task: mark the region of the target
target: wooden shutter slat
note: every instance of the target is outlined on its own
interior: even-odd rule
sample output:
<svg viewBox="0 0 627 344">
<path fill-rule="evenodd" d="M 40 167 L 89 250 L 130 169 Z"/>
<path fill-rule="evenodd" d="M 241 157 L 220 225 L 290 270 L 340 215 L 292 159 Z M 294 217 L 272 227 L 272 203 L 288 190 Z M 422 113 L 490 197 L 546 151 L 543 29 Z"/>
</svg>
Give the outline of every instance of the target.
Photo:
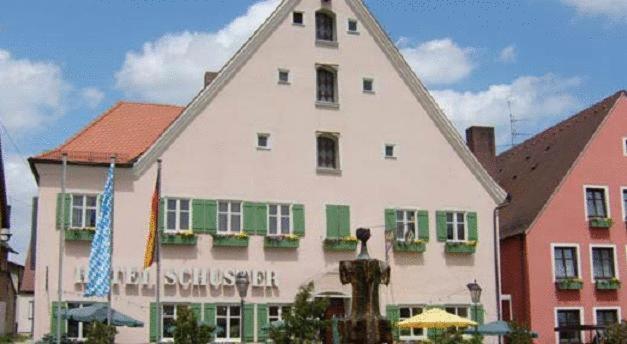
<svg viewBox="0 0 627 344">
<path fill-rule="evenodd" d="M 418 237 L 420 240 L 429 241 L 429 220 L 428 211 L 424 210 L 420 210 L 417 212 L 418 228 Z"/>
<path fill-rule="evenodd" d="M 294 204 L 292 207 L 293 222 L 293 226 L 294 234 L 303 237 L 305 234 L 305 220 L 304 205 L 300 204 Z"/>
<path fill-rule="evenodd" d="M 441 242 L 446 242 L 447 240 L 447 231 L 446 216 L 446 212 L 444 211 L 436 211 L 436 222 L 437 240 Z"/>
<path fill-rule="evenodd" d="M 471 241 L 477 241 L 478 239 L 478 226 L 477 213 L 475 212 L 468 212 L 467 214 L 468 236 L 468 240 Z"/>
</svg>

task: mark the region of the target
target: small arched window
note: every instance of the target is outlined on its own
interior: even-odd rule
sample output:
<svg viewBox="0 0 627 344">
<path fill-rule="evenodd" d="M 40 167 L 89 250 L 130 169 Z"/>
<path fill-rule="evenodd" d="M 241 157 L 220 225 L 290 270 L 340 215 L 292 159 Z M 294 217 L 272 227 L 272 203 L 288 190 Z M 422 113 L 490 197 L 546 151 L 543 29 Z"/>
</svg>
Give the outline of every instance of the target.
<svg viewBox="0 0 627 344">
<path fill-rule="evenodd" d="M 320 102 L 335 103 L 337 102 L 336 85 L 336 73 L 333 69 L 326 67 L 318 67 L 317 72 L 317 100 Z"/>
<path fill-rule="evenodd" d="M 322 41 L 335 41 L 335 14 L 325 11 L 317 11 L 316 14 L 316 39 Z"/>
<path fill-rule="evenodd" d="M 329 169 L 338 169 L 338 149 L 337 140 L 334 136 L 325 134 L 317 137 L 317 156 L 318 160 L 317 164 L 318 168 Z"/>
</svg>

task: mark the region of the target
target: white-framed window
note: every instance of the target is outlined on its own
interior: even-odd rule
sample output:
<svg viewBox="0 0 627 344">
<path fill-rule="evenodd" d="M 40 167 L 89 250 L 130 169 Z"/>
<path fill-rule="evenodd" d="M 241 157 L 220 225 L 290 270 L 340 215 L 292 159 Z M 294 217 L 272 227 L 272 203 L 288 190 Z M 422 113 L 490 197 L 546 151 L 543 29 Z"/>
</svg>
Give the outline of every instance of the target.
<svg viewBox="0 0 627 344">
<path fill-rule="evenodd" d="M 425 335 L 425 330 L 421 328 L 416 328 L 412 329 L 400 329 L 400 337 L 401 341 L 412 340 L 417 340 L 424 339 Z M 420 306 L 399 306 L 399 321 L 402 321 L 423 313 L 424 308 Z"/>
<path fill-rule="evenodd" d="M 218 232 L 225 233 L 240 233 L 242 230 L 242 203 L 239 201 L 218 201 Z"/>
<path fill-rule="evenodd" d="M 66 326 L 67 330 L 67 337 L 72 340 L 83 341 L 87 339 L 89 328 L 90 322 L 81 322 L 73 320 L 67 320 Z M 91 305 L 91 303 L 71 302 L 67 304 L 68 310 L 86 307 Z"/>
<path fill-rule="evenodd" d="M 470 315 L 469 308 L 468 306 L 446 306 L 445 309 L 446 312 L 457 315 L 458 316 L 464 318 L 471 319 Z M 462 329 L 460 328 L 456 328 L 458 331 Z"/>
<path fill-rule="evenodd" d="M 257 148 L 260 149 L 265 150 L 269 150 L 271 147 L 270 138 L 270 134 L 266 133 L 258 133 L 257 136 Z"/>
<path fill-rule="evenodd" d="M 396 146 L 393 144 L 385 144 L 384 147 L 384 157 L 388 159 L 395 159 L 396 157 Z"/>
<path fill-rule="evenodd" d="M 317 102 L 323 104 L 337 104 L 338 102 L 337 70 L 337 69 L 332 66 L 324 65 L 319 65 L 316 69 L 316 78 Z"/>
<path fill-rule="evenodd" d="M 315 13 L 316 25 L 316 40 L 326 42 L 336 42 L 336 24 L 335 26 L 336 17 L 334 13 L 330 11 L 326 10 L 321 10 Z"/>
<path fill-rule="evenodd" d="M 329 170 L 339 170 L 340 166 L 339 153 L 339 140 L 338 136 L 328 133 L 319 133 L 317 136 L 317 165 L 318 169 Z"/>
<path fill-rule="evenodd" d="M 98 195 L 76 194 L 72 194 L 71 228 L 95 228 L 96 226 L 97 211 L 98 205 Z"/>
<path fill-rule="evenodd" d="M 374 93 L 374 79 L 368 78 L 364 78 L 362 81 L 362 89 L 364 93 Z"/>
<path fill-rule="evenodd" d="M 268 308 L 268 323 L 271 324 L 274 322 L 278 321 L 282 321 L 284 318 L 284 314 L 288 314 L 291 310 L 291 306 L 287 305 L 269 305 Z"/>
<path fill-rule="evenodd" d="M 292 15 L 292 21 L 294 25 L 304 25 L 304 13 L 299 11 L 294 11 Z"/>
<path fill-rule="evenodd" d="M 190 231 L 191 207 L 191 202 L 189 199 L 179 198 L 166 198 L 165 227 L 166 232 Z"/>
<path fill-rule="evenodd" d="M 612 245 L 591 245 L 591 255 L 592 275 L 593 281 L 607 279 L 618 278 L 618 274 L 617 267 L 615 247 Z"/>
<path fill-rule="evenodd" d="M 554 275 L 554 280 L 557 281 L 562 279 L 577 278 L 580 276 L 579 271 L 580 271 L 579 258 L 579 249 L 578 245 L 560 244 L 552 244 L 553 267 Z"/>
<path fill-rule="evenodd" d="M 582 324 L 583 314 L 583 310 L 580 308 L 560 308 L 555 310 L 556 323 L 556 327 L 563 328 L 578 326 Z M 556 339 L 557 343 L 561 344 L 580 343 L 583 338 L 581 331 L 565 330 L 556 332 Z"/>
<path fill-rule="evenodd" d="M 627 156 L 627 137 L 623 137 L 621 141 L 623 154 L 625 156 Z"/>
<path fill-rule="evenodd" d="M 358 21 L 355 19 L 348 19 L 348 32 L 354 34 L 358 33 Z"/>
<path fill-rule="evenodd" d="M 603 187 L 587 186 L 585 188 L 586 214 L 588 218 L 609 218 L 608 187 Z"/>
<path fill-rule="evenodd" d="M 268 204 L 268 235 L 288 235 L 292 233 L 292 219 L 291 204 Z"/>
<path fill-rule="evenodd" d="M 412 241 L 417 237 L 416 233 L 417 223 L 416 217 L 417 218 L 415 210 L 396 210 L 396 240 L 401 241 Z"/>
<path fill-rule="evenodd" d="M 173 341 L 174 337 L 174 332 L 173 328 L 176 322 L 178 310 L 182 305 L 172 304 L 163 304 L 162 307 L 161 318 L 162 316 L 161 323 L 162 339 L 169 341 Z"/>
<path fill-rule="evenodd" d="M 218 342 L 240 341 L 241 312 L 240 306 L 230 305 L 218 305 L 216 315 L 216 326 L 222 330 L 217 332 L 216 338 Z"/>
<path fill-rule="evenodd" d="M 447 240 L 448 241 L 466 241 L 468 237 L 466 219 L 466 213 L 457 211 L 446 212 Z"/>
<path fill-rule="evenodd" d="M 621 187 L 622 201 L 622 210 L 623 220 L 627 222 L 627 187 Z"/>
<path fill-rule="evenodd" d="M 290 74 L 289 70 L 285 69 L 279 69 L 278 72 L 278 83 L 286 85 L 290 83 Z"/>
<path fill-rule="evenodd" d="M 34 300 L 30 300 L 28 303 L 28 320 L 30 320 L 34 319 Z"/>
</svg>

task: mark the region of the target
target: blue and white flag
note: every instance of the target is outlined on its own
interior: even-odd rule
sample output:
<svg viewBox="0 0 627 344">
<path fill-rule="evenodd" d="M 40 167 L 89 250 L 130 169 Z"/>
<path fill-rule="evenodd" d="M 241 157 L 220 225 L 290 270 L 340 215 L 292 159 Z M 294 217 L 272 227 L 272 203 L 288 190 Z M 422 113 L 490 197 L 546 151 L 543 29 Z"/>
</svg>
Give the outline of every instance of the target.
<svg viewBox="0 0 627 344">
<path fill-rule="evenodd" d="M 96 230 L 91 249 L 89 261 L 88 282 L 85 291 L 84 296 L 107 296 L 110 290 L 111 250 L 111 239 L 112 235 L 111 231 L 113 199 L 114 165 L 113 162 L 110 167 L 101 200 L 99 211 L 96 222 Z"/>
</svg>

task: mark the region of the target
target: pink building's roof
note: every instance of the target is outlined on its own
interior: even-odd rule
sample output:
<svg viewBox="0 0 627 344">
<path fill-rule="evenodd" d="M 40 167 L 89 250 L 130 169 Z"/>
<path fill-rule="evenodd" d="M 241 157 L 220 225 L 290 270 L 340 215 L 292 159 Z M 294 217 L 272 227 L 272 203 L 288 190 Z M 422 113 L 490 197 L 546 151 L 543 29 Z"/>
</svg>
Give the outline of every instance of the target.
<svg viewBox="0 0 627 344">
<path fill-rule="evenodd" d="M 496 160 L 495 178 L 503 188 L 509 192 L 512 197 L 512 203 L 501 210 L 500 215 L 501 239 L 523 233 L 529 227 L 560 183 L 619 98 L 627 96 L 627 91 L 622 90 L 607 98 L 529 139 L 517 146 L 499 155 Z"/>
</svg>

